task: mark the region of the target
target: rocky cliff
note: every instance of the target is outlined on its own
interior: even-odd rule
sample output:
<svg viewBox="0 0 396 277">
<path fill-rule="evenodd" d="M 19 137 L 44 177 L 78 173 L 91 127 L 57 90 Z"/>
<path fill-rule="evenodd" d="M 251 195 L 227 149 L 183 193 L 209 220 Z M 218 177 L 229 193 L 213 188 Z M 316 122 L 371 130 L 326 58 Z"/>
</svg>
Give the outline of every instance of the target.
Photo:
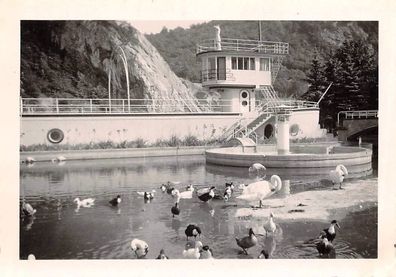
<svg viewBox="0 0 396 277">
<path fill-rule="evenodd" d="M 187 105 L 192 110 L 197 110 L 191 91 L 185 81 L 176 76 L 158 52 L 144 36 L 127 23 L 111 21 L 21 21 L 21 97 L 96 98 L 108 98 L 109 77 L 110 78 L 111 98 L 127 98 L 127 85 L 123 58 L 125 53 L 128 69 L 128 76 L 130 87 L 130 99 L 171 99 L 173 104 L 177 104 L 177 110 L 185 110 Z M 162 110 L 173 109 L 162 105 Z"/>
</svg>

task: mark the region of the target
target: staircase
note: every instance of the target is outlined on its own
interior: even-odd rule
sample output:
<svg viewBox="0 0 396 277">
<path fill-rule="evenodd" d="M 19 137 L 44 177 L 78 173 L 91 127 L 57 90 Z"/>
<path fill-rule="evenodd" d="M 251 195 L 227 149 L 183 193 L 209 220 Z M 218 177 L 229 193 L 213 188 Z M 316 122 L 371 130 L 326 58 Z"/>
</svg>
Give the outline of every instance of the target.
<svg viewBox="0 0 396 277">
<path fill-rule="evenodd" d="M 274 83 L 276 79 L 278 73 L 280 69 L 282 61 L 284 57 L 282 56 L 276 56 L 272 58 L 271 69 L 271 75 L 272 83 Z"/>
<path fill-rule="evenodd" d="M 229 140 L 234 137 L 244 138 L 253 137 L 257 141 L 257 134 L 254 134 L 256 130 L 274 116 L 274 113 L 279 109 L 277 108 L 281 105 L 281 101 L 273 87 L 269 85 L 260 87 L 261 88 L 255 91 L 263 97 L 262 105 L 255 107 L 259 112 L 259 116 L 247 124 L 242 124 L 242 118 L 235 123 L 221 136 L 220 140 Z"/>
</svg>

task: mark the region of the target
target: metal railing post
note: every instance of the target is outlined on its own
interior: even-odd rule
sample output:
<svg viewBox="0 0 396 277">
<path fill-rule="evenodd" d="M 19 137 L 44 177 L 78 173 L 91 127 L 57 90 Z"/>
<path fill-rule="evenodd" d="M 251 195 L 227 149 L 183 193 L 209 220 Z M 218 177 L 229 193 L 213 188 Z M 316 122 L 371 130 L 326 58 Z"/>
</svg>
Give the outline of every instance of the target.
<svg viewBox="0 0 396 277">
<path fill-rule="evenodd" d="M 59 114 L 59 103 L 58 98 L 55 99 L 56 109 L 56 113 Z"/>
<path fill-rule="evenodd" d="M 92 114 L 93 110 L 93 104 L 92 99 L 88 100 L 90 101 L 90 111 Z"/>
</svg>

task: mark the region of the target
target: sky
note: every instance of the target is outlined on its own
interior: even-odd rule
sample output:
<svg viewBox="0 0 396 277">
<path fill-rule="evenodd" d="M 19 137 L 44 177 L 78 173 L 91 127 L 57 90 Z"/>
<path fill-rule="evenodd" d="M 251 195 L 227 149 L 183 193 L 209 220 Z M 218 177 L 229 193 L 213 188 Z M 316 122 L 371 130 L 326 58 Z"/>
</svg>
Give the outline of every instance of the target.
<svg viewBox="0 0 396 277">
<path fill-rule="evenodd" d="M 162 30 L 164 26 L 168 29 L 174 29 L 178 27 L 187 28 L 189 28 L 191 25 L 206 22 L 205 20 L 139 20 L 135 21 L 129 21 L 129 23 L 137 29 L 143 34 L 158 33 Z"/>
</svg>

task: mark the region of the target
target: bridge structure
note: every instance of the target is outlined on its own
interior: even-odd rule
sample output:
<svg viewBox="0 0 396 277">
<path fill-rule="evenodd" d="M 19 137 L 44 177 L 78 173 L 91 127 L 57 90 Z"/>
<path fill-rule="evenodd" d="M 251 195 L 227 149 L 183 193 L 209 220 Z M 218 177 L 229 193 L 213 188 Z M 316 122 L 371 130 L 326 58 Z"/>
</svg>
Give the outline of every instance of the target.
<svg viewBox="0 0 396 277">
<path fill-rule="evenodd" d="M 355 111 L 340 111 L 337 116 L 338 134 L 339 140 L 344 141 L 351 141 L 353 142 L 358 140 L 360 136 L 363 140 L 373 142 L 378 140 L 378 110 L 359 110 Z"/>
</svg>

